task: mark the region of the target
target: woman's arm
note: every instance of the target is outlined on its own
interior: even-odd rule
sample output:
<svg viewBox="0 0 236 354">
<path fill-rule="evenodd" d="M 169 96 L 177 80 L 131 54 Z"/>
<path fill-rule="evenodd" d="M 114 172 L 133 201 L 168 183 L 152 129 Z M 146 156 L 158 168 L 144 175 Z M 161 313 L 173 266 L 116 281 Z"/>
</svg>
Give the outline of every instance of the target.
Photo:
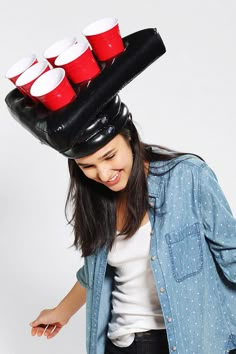
<svg viewBox="0 0 236 354">
<path fill-rule="evenodd" d="M 31 333 L 34 337 L 35 335 L 40 336 L 45 335 L 48 339 L 53 338 L 78 310 L 85 304 L 86 300 L 86 289 L 77 281 L 73 287 L 70 291 L 65 297 L 55 308 L 51 309 L 46 309 L 42 311 L 36 319 L 30 324 L 32 328 Z"/>
</svg>

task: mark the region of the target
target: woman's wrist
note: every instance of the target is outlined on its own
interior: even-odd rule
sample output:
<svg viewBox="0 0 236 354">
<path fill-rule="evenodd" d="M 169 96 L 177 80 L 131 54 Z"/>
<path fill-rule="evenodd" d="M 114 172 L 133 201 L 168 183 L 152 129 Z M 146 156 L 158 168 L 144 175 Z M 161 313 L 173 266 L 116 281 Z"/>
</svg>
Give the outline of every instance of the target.
<svg viewBox="0 0 236 354">
<path fill-rule="evenodd" d="M 70 308 L 63 303 L 63 301 L 59 303 L 53 310 L 56 315 L 56 318 L 60 318 L 59 319 L 60 324 L 64 326 L 65 325 L 68 323 L 73 314 L 72 312 L 71 314 Z"/>
</svg>

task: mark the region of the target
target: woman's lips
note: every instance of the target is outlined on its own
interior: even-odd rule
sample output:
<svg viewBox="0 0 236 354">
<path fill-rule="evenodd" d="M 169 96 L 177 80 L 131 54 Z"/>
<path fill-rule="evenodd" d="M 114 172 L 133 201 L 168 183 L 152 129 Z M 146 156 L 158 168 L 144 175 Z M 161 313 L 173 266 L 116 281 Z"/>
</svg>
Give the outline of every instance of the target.
<svg viewBox="0 0 236 354">
<path fill-rule="evenodd" d="M 107 186 L 112 186 L 118 183 L 121 177 L 121 171 L 119 171 L 112 177 L 115 179 L 110 180 L 105 183 Z"/>
</svg>

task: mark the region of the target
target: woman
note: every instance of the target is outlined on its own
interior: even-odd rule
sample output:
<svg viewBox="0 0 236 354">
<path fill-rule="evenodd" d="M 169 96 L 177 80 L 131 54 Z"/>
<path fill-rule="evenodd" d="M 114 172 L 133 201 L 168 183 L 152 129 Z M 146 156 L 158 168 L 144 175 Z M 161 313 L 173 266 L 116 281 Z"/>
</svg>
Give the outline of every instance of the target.
<svg viewBox="0 0 236 354">
<path fill-rule="evenodd" d="M 56 308 L 49 310 L 44 310 L 32 324 L 32 335 L 54 337 L 73 315 L 85 302 L 87 291 L 87 353 L 107 353 L 187 353 L 226 353 L 236 347 L 235 317 L 236 313 L 236 223 L 214 174 L 204 161 L 194 155 L 179 153 L 157 146 L 148 145 L 141 142 L 133 123 L 130 119 L 125 127 L 107 144 L 90 155 L 68 161 L 71 180 L 67 203 L 71 202 L 74 208 L 71 222 L 74 226 L 75 237 L 74 246 L 81 248 L 86 264 L 77 274 L 78 281 L 70 292 Z"/>
<path fill-rule="evenodd" d="M 87 354 L 135 353 L 156 354 L 176 353 L 181 354 L 225 354 L 236 348 L 236 221 L 212 171 L 202 159 L 194 155 L 179 153 L 157 146 L 151 146 L 141 142 L 128 109 L 120 100 L 117 93 L 165 52 L 164 45 L 156 29 L 146 29 L 124 38 L 126 50 L 104 68 L 100 75 L 79 92 L 78 98 L 58 112 L 49 113 L 36 104 L 30 104 L 15 90 L 7 96 L 6 101 L 12 115 L 37 138 L 69 158 L 69 168 L 71 180 L 67 203 L 72 205 L 72 217 L 70 221 L 74 228 L 74 246 L 81 249 L 85 265 L 77 272 L 77 281 L 67 296 L 55 308 L 42 311 L 36 320 L 31 323 L 33 335 L 54 337 L 76 312 L 86 303 L 87 329 L 86 327 Z"/>
</svg>

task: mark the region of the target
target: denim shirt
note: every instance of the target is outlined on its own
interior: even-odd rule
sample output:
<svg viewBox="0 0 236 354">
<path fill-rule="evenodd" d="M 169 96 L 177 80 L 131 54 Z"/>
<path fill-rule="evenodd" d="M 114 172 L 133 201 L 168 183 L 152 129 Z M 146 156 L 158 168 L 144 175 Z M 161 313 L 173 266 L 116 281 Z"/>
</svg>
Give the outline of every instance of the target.
<svg viewBox="0 0 236 354">
<path fill-rule="evenodd" d="M 150 261 L 155 283 L 163 314 L 166 327 L 170 354 L 220 354 L 227 353 L 236 347 L 236 220 L 233 216 L 229 206 L 213 172 L 204 161 L 191 155 L 185 155 L 169 161 L 163 162 L 151 162 L 149 167 L 148 182 L 149 200 L 150 206 L 148 212 L 152 227 L 150 253 Z M 77 273 L 77 278 L 80 283 L 87 288 L 86 313 L 87 319 L 86 334 L 87 354 L 104 354 L 107 328 L 111 313 L 113 281 L 113 273 L 111 268 L 107 263 L 108 249 L 104 248 L 89 256 L 84 258 L 84 265 Z M 156 177 L 155 173 L 162 174 Z"/>
</svg>

